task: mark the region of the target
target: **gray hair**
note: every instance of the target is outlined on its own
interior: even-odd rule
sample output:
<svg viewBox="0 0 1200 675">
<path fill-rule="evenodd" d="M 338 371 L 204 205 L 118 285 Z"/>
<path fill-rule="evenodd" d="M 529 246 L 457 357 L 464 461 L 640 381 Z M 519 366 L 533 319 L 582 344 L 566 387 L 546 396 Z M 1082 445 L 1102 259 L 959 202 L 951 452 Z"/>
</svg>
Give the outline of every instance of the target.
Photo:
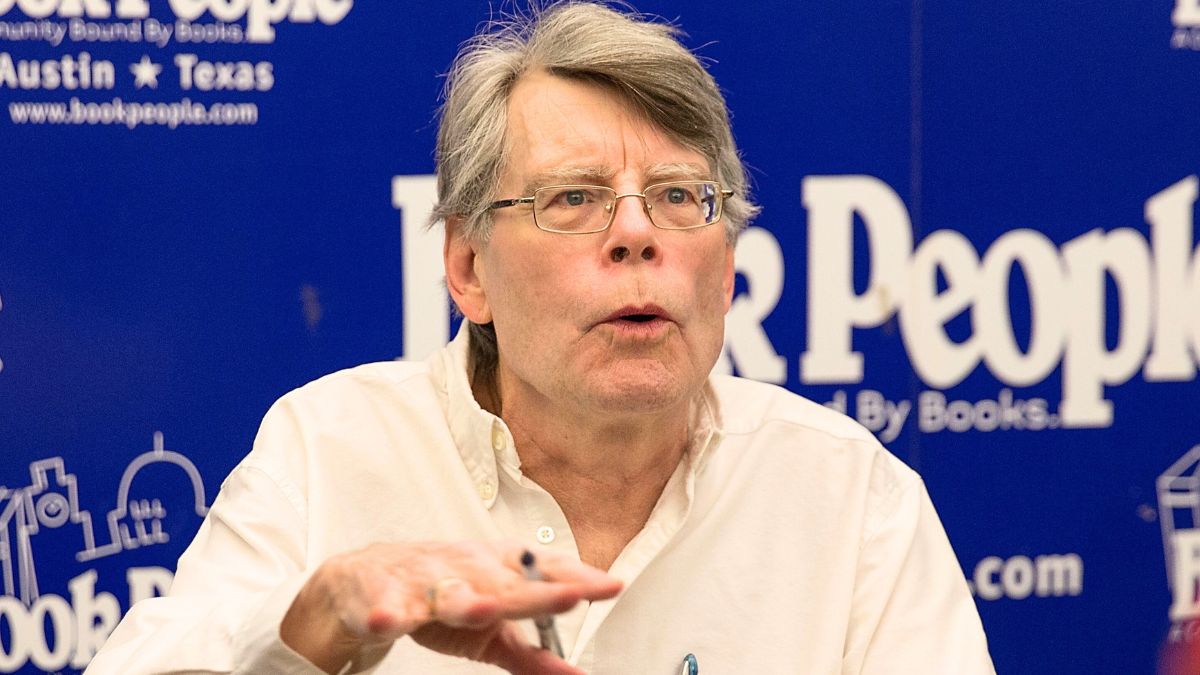
<svg viewBox="0 0 1200 675">
<path fill-rule="evenodd" d="M 541 71 L 563 78 L 593 82 L 609 88 L 674 141 L 705 156 L 722 186 L 734 193 L 725 201 L 723 213 L 727 239 L 732 243 L 759 209 L 748 198 L 747 176 L 733 140 L 727 108 L 716 82 L 694 55 L 678 42 L 679 28 L 631 12 L 624 13 L 600 4 L 570 0 L 487 23 L 479 33 L 463 45 L 447 76 L 436 150 L 438 200 L 430 222 L 458 215 L 463 221 L 461 236 L 480 241 L 488 240 L 492 223 L 488 205 L 497 198 L 495 194 L 509 151 L 506 135 L 508 98 L 516 82 L 526 73 Z M 491 327 L 471 325 L 472 351 L 478 365 L 487 369 L 495 363 L 495 337 Z"/>
</svg>

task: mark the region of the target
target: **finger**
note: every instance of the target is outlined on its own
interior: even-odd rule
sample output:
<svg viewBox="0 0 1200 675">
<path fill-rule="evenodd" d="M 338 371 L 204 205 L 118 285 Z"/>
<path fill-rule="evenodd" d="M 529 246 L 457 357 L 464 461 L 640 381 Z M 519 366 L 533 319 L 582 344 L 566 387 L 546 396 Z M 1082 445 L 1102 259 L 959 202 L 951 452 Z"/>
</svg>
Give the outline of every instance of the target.
<svg viewBox="0 0 1200 675">
<path fill-rule="evenodd" d="M 528 643 L 517 625 L 511 622 L 506 622 L 497 636 L 489 645 L 482 656 L 482 660 L 495 664 L 516 675 L 585 675 L 583 671 L 570 665 L 549 651 Z"/>
<path fill-rule="evenodd" d="M 396 639 L 411 632 L 431 620 L 428 603 L 425 598 L 414 598 L 403 584 L 388 584 L 368 609 L 365 624 L 370 633 L 383 638 Z"/>
<path fill-rule="evenodd" d="M 616 596 L 624 586 L 622 581 L 596 568 L 586 564 L 568 555 L 543 552 L 538 555 L 537 562 L 539 569 L 546 580 L 573 584 L 579 587 L 583 598 L 589 600 L 606 599 Z"/>
<path fill-rule="evenodd" d="M 547 614 L 556 614 L 571 610 L 584 596 L 582 591 L 576 584 L 544 581 L 522 581 L 499 591 L 496 596 L 501 614 L 506 618 L 527 618 Z"/>
<path fill-rule="evenodd" d="M 582 599 L 604 598 L 613 596 L 620 588 L 620 582 L 601 575 L 605 578 L 597 583 L 547 581 L 531 581 L 507 572 L 501 582 L 495 579 L 478 580 L 482 585 L 478 587 L 460 579 L 443 580 L 434 587 L 436 602 L 436 620 L 453 627 L 481 628 L 501 619 L 525 618 L 568 611 Z"/>
<path fill-rule="evenodd" d="M 501 618 L 502 604 L 496 597 L 479 593 L 467 582 L 461 579 L 449 579 L 438 583 L 431 592 L 436 594 L 436 602 L 429 609 L 437 613 L 431 615 L 431 619 L 455 628 L 481 629 L 494 623 Z"/>
<path fill-rule="evenodd" d="M 544 579 L 556 581 L 582 584 L 589 592 L 610 592 L 614 588 L 620 589 L 622 582 L 604 571 L 587 564 L 568 554 L 549 550 L 540 550 L 535 553 L 536 567 Z M 524 570 L 520 560 L 527 553 L 531 553 L 528 548 L 515 543 L 503 542 L 495 545 L 497 553 L 509 568 L 523 574 Z"/>
</svg>

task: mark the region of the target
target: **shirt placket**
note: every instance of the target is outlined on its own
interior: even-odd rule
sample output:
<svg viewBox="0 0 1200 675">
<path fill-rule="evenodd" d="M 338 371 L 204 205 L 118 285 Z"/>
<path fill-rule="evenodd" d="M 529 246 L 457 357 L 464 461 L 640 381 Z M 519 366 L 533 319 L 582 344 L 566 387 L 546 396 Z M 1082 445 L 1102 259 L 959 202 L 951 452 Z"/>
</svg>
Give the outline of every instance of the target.
<svg viewBox="0 0 1200 675">
<path fill-rule="evenodd" d="M 540 551 L 552 551 L 579 560 L 579 553 L 575 537 L 561 509 L 551 495 L 521 472 L 511 435 L 502 420 L 496 418 L 492 426 L 491 441 L 499 470 L 499 498 L 492 510 L 493 517 L 505 536 L 524 543 L 536 557 Z M 565 654 L 570 654 L 581 628 L 588 603 L 581 603 L 573 609 L 556 616 L 556 625 Z M 536 641 L 536 633 L 531 620 L 521 623 L 531 641 Z"/>
<path fill-rule="evenodd" d="M 613 563 L 609 573 L 623 581 L 626 589 L 630 588 L 642 573 L 662 552 L 683 526 L 692 508 L 697 470 L 712 449 L 720 440 L 720 435 L 712 432 L 707 424 L 693 434 L 690 450 L 667 483 L 661 496 L 642 531 L 634 538 Z M 577 644 L 568 661 L 589 672 L 595 671 L 596 660 L 595 637 L 601 626 L 622 597 L 590 604 L 580 629 Z"/>
</svg>

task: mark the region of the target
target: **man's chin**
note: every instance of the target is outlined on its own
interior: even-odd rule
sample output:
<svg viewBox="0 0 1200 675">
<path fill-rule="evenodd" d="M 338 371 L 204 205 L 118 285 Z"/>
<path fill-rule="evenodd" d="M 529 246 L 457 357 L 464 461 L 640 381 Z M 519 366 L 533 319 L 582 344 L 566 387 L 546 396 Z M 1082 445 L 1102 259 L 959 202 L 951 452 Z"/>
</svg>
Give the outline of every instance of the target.
<svg viewBox="0 0 1200 675">
<path fill-rule="evenodd" d="M 588 376 L 588 385 L 590 404 L 608 413 L 650 413 L 671 408 L 688 399 L 689 395 L 686 385 L 670 373 L 652 368 L 627 369 L 602 374 L 594 373 Z"/>
</svg>

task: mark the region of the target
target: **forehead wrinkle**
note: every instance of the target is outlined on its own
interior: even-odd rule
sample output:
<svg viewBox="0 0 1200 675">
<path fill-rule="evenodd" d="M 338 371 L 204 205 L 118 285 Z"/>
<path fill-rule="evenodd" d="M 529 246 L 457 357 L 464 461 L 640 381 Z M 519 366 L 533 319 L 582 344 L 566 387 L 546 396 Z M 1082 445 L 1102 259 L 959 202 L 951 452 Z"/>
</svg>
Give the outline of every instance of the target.
<svg viewBox="0 0 1200 675">
<path fill-rule="evenodd" d="M 640 146 L 643 165 L 636 167 L 643 187 L 657 183 L 672 180 L 711 180 L 711 170 L 706 159 L 703 163 L 689 161 L 665 162 L 649 162 L 653 155 L 652 146 L 656 143 L 670 148 L 681 149 L 690 153 L 692 149 L 682 145 L 672 138 L 668 132 L 650 119 L 627 106 L 622 106 L 620 120 L 624 133 L 631 134 L 633 142 Z M 623 166 L 630 166 L 629 154 L 632 150 L 630 143 L 624 143 L 622 147 L 623 153 Z"/>
<path fill-rule="evenodd" d="M 712 178 L 708 162 L 703 156 L 681 157 L 676 162 L 662 161 L 660 145 L 670 153 L 683 149 L 691 156 L 695 151 L 680 144 L 667 132 L 619 97 L 587 83 L 574 83 L 591 92 L 602 94 L 599 98 L 565 96 L 554 87 L 546 88 L 532 78 L 519 84 L 527 95 L 510 99 L 510 129 L 519 128 L 512 151 L 524 147 L 523 158 L 515 167 L 521 183 L 521 196 L 528 196 L 541 187 L 558 184 L 593 184 L 616 188 L 615 181 L 630 181 L 622 189 L 640 189 L 651 184 L 673 180 L 699 180 Z M 550 77 L 552 84 L 559 79 Z"/>
</svg>

